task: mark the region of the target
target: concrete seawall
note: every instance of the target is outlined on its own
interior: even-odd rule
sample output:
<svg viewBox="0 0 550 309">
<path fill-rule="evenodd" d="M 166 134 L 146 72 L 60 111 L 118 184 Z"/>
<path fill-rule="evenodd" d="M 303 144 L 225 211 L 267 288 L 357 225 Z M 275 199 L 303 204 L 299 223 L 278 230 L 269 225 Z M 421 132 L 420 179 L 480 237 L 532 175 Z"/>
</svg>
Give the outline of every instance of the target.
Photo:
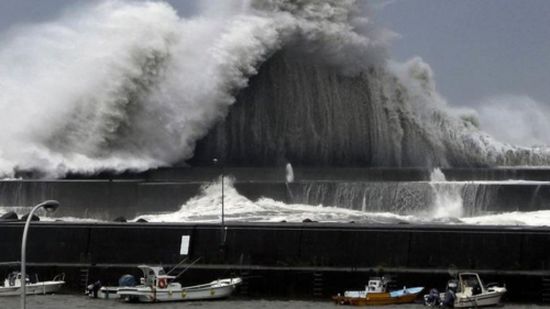
<svg viewBox="0 0 550 309">
<path fill-rule="evenodd" d="M 176 211 L 191 198 L 200 195 L 202 186 L 212 183 L 204 179 L 193 181 L 184 179 L 174 180 L 131 179 L 66 179 L 62 180 L 18 180 L 0 181 L 0 207 L 19 206 L 31 206 L 48 199 L 57 199 L 64 206 L 56 213 L 56 217 L 75 217 L 109 221 L 120 216 L 130 219 L 143 214 Z M 262 196 L 287 203 L 333 206 L 358 210 L 391 212 L 405 214 L 421 211 L 428 211 L 434 197 L 434 190 L 427 181 L 356 181 L 331 179 L 311 180 L 302 179 L 289 184 L 282 181 L 243 178 L 235 178 L 234 187 L 240 194 L 253 201 Z M 465 214 L 471 216 L 481 215 L 490 212 L 531 211 L 550 209 L 550 183 L 540 182 L 523 183 L 519 182 L 502 182 L 500 183 L 465 183 L 461 189 Z"/>
<path fill-rule="evenodd" d="M 115 281 L 124 272 L 135 273 L 134 266 L 144 263 L 168 266 L 177 264 L 184 256 L 180 255 L 181 236 L 190 235 L 189 255 L 191 259 L 201 257 L 200 261 L 185 278 L 202 281 L 233 273 L 246 277 L 245 294 L 263 296 L 325 297 L 347 288 L 360 288 L 370 274 L 396 274 L 407 286 L 418 285 L 444 287 L 449 267 L 480 272 L 486 280 L 505 281 L 509 289 L 508 299 L 535 302 L 542 300 L 543 287 L 542 280 L 550 275 L 550 228 L 536 228 L 457 226 L 422 226 L 394 225 L 364 226 L 352 224 L 229 224 L 224 234 L 218 225 L 198 224 L 155 224 L 145 223 L 95 224 L 49 223 L 33 223 L 29 239 L 27 259 L 31 268 L 47 274 L 60 271 L 67 272 L 70 286 L 81 288 L 83 271 L 89 281 L 98 279 Z M 19 257 L 22 223 L 0 223 L 0 262 L 17 261 Z M 4 272 L 16 266 L 1 263 Z"/>
</svg>

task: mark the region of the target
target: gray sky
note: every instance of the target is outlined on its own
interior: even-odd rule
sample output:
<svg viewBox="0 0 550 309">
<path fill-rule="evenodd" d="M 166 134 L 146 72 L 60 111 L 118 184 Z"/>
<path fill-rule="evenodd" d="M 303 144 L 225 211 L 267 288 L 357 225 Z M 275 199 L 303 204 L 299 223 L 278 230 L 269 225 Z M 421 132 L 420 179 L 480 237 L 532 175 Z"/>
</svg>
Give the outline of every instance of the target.
<svg viewBox="0 0 550 309">
<path fill-rule="evenodd" d="M 434 70 L 439 91 L 455 105 L 475 105 L 478 100 L 489 96 L 506 94 L 527 95 L 542 103 L 550 105 L 550 1 L 544 0 L 455 0 L 392 0 L 380 2 L 384 8 L 375 10 L 375 20 L 400 34 L 401 38 L 393 43 L 392 56 L 400 61 L 415 55 L 421 56 Z"/>
<path fill-rule="evenodd" d="M 376 21 L 400 34 L 401 38 L 393 42 L 392 55 L 400 61 L 416 55 L 421 56 L 435 71 L 438 89 L 454 105 L 474 105 L 482 98 L 502 94 L 527 95 L 542 103 L 550 105 L 550 12 L 550 1 L 544 0 L 455 0 L 373 0 L 375 8 L 374 13 Z M 0 33 L 16 24 L 44 21 L 56 16 L 63 7 L 77 1 L 65 0 L 0 0 Z M 184 16 L 192 8 L 191 1 L 181 0 L 168 1 Z"/>
</svg>

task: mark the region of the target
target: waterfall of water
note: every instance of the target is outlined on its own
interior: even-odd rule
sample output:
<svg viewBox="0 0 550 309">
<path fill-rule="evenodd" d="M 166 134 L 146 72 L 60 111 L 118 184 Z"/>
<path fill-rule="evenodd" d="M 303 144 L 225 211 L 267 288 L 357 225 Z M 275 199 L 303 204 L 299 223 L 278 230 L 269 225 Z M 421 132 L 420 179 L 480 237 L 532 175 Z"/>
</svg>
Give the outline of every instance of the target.
<svg viewBox="0 0 550 309">
<path fill-rule="evenodd" d="M 290 199 L 290 201 L 294 201 L 294 195 L 289 185 L 289 183 L 295 182 L 294 181 L 294 174 L 292 166 L 290 163 L 287 163 L 285 168 L 286 172 L 286 181 L 285 183 L 287 190 L 288 195 Z"/>
<path fill-rule="evenodd" d="M 427 211 L 426 206 L 430 204 L 431 197 L 429 187 L 426 183 L 418 182 L 310 182 L 295 186 L 295 202 L 306 204 L 315 205 L 335 206 L 348 209 L 359 210 L 366 212 L 392 212 L 400 214 L 407 214 Z"/>
<path fill-rule="evenodd" d="M 465 184 L 461 182 L 451 182 L 447 181 L 443 172 L 438 168 L 433 170 L 430 176 L 430 185 L 433 191 L 434 197 L 432 201 L 432 209 L 431 216 L 434 218 L 451 218 L 449 217 L 459 218 L 463 216 L 464 212 L 462 192 Z"/>
<path fill-rule="evenodd" d="M 286 166 L 286 181 L 287 183 L 291 183 L 294 182 L 294 174 L 292 166 L 290 163 L 287 163 Z"/>
</svg>

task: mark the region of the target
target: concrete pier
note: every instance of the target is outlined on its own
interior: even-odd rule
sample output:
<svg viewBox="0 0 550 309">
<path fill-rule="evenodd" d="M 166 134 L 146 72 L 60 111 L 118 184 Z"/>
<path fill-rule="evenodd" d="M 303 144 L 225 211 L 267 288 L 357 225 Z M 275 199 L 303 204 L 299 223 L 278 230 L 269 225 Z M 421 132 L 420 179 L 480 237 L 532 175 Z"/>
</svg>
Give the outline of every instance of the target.
<svg viewBox="0 0 550 309">
<path fill-rule="evenodd" d="M 140 274 L 134 266 L 144 263 L 171 267 L 186 257 L 180 254 L 182 236 L 190 236 L 189 259 L 202 258 L 185 276 L 185 280 L 199 282 L 235 274 L 245 277 L 242 295 L 290 297 L 327 297 L 344 289 L 360 288 L 371 275 L 392 275 L 405 285 L 443 288 L 449 276 L 448 269 L 478 271 L 486 282 L 497 281 L 505 282 L 509 290 L 508 300 L 535 302 L 541 301 L 544 293 L 543 279 L 550 277 L 550 228 L 392 225 L 369 226 L 352 224 L 283 223 L 277 224 L 229 224 L 224 231 L 217 224 L 162 224 L 140 223 L 86 224 L 34 222 L 29 235 L 28 258 L 30 268 L 41 273 L 41 277 L 62 271 L 67 273 L 69 285 L 74 289 L 81 289 L 87 281 L 100 280 L 113 283 L 124 273 Z M 20 240 L 23 223 L 0 223 L 0 262 L 19 261 Z M 17 268 L 16 264 L 2 263 L 0 269 L 5 272 Z"/>
</svg>

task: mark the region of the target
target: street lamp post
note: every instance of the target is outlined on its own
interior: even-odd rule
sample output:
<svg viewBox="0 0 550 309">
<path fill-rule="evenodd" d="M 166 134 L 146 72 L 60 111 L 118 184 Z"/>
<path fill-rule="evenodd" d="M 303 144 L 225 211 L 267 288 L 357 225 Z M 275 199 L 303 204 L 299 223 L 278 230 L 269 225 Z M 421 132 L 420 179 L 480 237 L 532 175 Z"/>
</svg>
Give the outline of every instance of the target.
<svg viewBox="0 0 550 309">
<path fill-rule="evenodd" d="M 53 212 L 59 207 L 59 202 L 54 200 L 47 200 L 33 207 L 28 216 L 25 224 L 22 238 L 21 251 L 21 304 L 21 308 L 24 309 L 26 308 L 26 249 L 27 237 L 28 231 L 32 217 L 35 211 L 40 208 L 44 208 L 48 212 Z"/>
</svg>

